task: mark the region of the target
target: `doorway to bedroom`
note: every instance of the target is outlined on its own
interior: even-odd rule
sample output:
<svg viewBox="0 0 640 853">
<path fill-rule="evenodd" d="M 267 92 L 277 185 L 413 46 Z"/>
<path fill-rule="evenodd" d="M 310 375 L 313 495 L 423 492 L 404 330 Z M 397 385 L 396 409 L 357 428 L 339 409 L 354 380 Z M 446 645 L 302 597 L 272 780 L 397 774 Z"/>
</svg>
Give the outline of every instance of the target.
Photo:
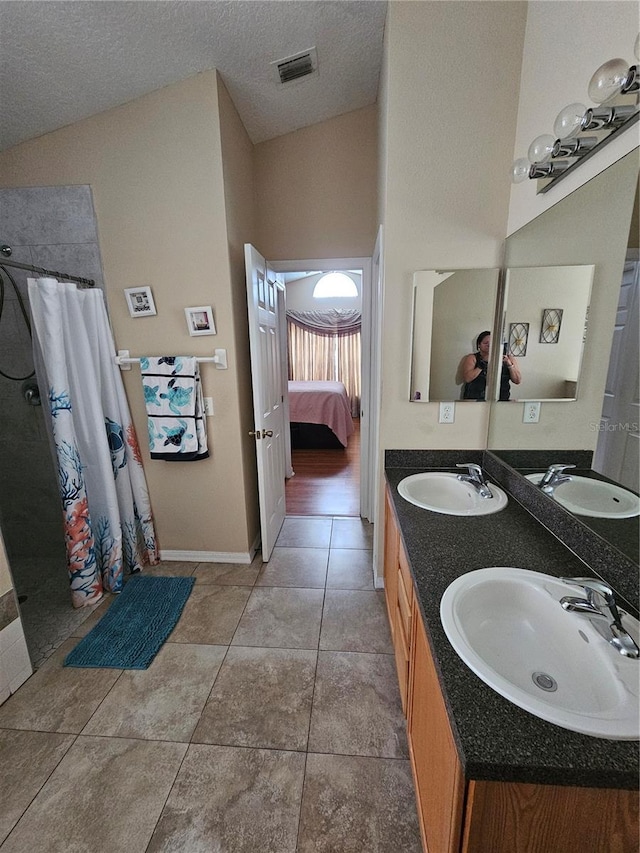
<svg viewBox="0 0 640 853">
<path fill-rule="evenodd" d="M 298 268 L 281 272 L 285 285 L 288 398 L 292 477 L 287 478 L 285 489 L 286 515 L 291 516 L 361 516 L 361 477 L 362 345 L 362 317 L 363 269 L 354 267 L 314 268 L 311 262 L 298 262 Z"/>
</svg>

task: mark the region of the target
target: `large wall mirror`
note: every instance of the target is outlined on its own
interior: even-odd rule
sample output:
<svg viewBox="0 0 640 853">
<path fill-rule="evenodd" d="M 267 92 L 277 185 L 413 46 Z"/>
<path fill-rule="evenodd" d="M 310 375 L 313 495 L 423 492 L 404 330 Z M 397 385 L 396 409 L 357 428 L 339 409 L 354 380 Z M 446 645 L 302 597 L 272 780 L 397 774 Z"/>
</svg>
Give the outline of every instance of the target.
<svg viewBox="0 0 640 853">
<path fill-rule="evenodd" d="M 567 405 L 552 399 L 541 404 L 539 423 L 523 423 L 523 407 L 492 403 L 487 447 L 523 474 L 564 461 L 563 451 L 578 450 L 594 454 L 590 469 L 573 472 L 587 477 L 607 479 L 638 494 L 640 432 L 640 402 L 638 398 L 638 246 L 639 242 L 638 207 L 639 152 L 637 148 L 508 238 L 505 248 L 505 264 L 512 277 L 528 276 L 530 267 L 586 267 L 592 270 L 591 293 L 582 360 L 582 371 L 576 400 Z M 620 519 L 593 518 L 578 513 L 574 517 L 634 560 L 638 562 L 639 517 Z M 524 383 L 528 355 L 521 360 Z M 565 310 L 560 328 L 561 340 L 566 317 Z M 502 316 L 493 329 L 501 330 Z"/>
<path fill-rule="evenodd" d="M 507 352 L 505 364 L 517 364 L 519 384 L 511 389 L 509 400 L 576 400 L 594 269 L 592 265 L 509 268 L 506 272 L 502 313 L 502 332 L 500 338 Z M 498 388 L 493 399 L 505 399 Z"/>
<path fill-rule="evenodd" d="M 484 331 L 490 331 L 493 325 L 498 288 L 499 269 L 461 269 L 448 271 L 425 270 L 414 273 L 414 292 L 410 400 L 416 402 L 461 401 L 464 381 L 461 370 L 464 357 L 475 350 L 477 336 Z"/>
</svg>

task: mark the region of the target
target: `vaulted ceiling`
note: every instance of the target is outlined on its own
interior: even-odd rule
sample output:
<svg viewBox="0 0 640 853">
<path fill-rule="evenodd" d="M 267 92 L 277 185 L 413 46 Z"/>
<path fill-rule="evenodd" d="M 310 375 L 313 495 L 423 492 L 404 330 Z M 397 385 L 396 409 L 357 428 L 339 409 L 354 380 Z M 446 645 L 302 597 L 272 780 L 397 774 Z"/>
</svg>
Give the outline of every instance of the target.
<svg viewBox="0 0 640 853">
<path fill-rule="evenodd" d="M 1 0 L 0 5 L 0 148 L 4 149 L 118 105 L 212 67 L 219 70 L 253 143 L 259 142 L 376 102 L 387 3 L 376 0 L 133 0 L 82 0 L 78 2 L 51 0 Z M 315 47 L 318 65 L 317 73 L 281 84 L 272 63 Z"/>
</svg>

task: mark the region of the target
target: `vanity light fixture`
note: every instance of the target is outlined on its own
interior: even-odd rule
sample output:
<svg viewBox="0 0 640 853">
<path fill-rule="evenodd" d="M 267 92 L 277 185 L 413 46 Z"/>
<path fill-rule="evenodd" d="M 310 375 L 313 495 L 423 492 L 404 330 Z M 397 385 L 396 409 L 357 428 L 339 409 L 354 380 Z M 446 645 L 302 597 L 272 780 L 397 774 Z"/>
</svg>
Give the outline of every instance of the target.
<svg viewBox="0 0 640 853">
<path fill-rule="evenodd" d="M 558 113 L 553 126 L 554 135 L 542 134 L 534 139 L 528 149 L 528 158 L 517 158 L 512 165 L 512 183 L 521 183 L 528 179 L 546 179 L 537 191 L 545 192 L 555 181 L 593 153 L 598 147 L 606 143 L 614 132 L 627 128 L 638 119 L 638 104 L 640 92 L 640 64 L 629 65 L 624 59 L 616 58 L 602 64 L 592 76 L 588 86 L 588 95 L 595 106 L 588 107 L 580 102 L 571 103 Z M 634 52 L 638 60 L 640 33 L 635 41 Z"/>
</svg>

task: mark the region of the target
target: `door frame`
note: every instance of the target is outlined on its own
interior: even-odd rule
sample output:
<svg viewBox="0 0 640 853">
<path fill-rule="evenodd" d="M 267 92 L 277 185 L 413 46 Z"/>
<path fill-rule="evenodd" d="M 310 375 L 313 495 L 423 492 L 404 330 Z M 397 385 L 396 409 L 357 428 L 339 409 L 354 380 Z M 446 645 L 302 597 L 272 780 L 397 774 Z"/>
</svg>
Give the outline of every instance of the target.
<svg viewBox="0 0 640 853">
<path fill-rule="evenodd" d="M 379 364 L 375 356 L 373 328 L 373 317 L 377 315 L 377 296 L 372 287 L 372 257 L 347 258 L 285 260 L 279 261 L 267 260 L 267 265 L 277 273 L 304 272 L 309 270 L 326 271 L 357 269 L 362 269 L 362 281 L 361 308 L 362 316 L 361 339 L 361 401 L 360 406 L 361 420 L 360 479 L 360 516 L 372 522 L 375 520 L 376 450 L 376 443 L 373 439 L 372 428 L 377 422 L 377 412 L 373 400 L 378 398 L 377 391 L 379 380 Z M 291 456 L 286 461 L 287 470 L 291 469 Z"/>
</svg>

